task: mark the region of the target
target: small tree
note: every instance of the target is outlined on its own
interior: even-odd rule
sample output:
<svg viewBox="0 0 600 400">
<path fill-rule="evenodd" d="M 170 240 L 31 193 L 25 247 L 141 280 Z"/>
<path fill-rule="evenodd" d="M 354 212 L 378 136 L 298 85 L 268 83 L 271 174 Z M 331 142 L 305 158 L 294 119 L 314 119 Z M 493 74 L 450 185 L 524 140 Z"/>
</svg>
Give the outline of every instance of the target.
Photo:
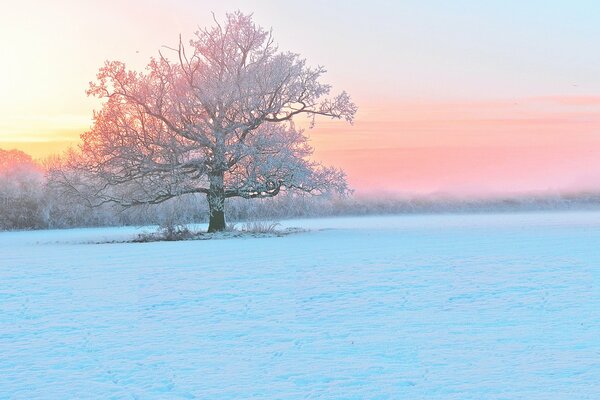
<svg viewBox="0 0 600 400">
<path fill-rule="evenodd" d="M 319 81 L 325 72 L 324 67 L 310 68 L 297 54 L 279 51 L 270 32 L 254 24 L 251 16 L 237 12 L 227 15 L 225 23 L 198 31 L 187 47 L 181 40 L 174 51 L 178 61 L 172 63 L 162 54 L 149 62 L 145 72 L 130 71 L 119 61 L 106 62 L 97 75 L 97 81 L 91 84 L 87 94 L 105 99 L 102 109 L 94 114 L 94 126 L 83 135 L 79 151 L 71 153 L 65 169 L 54 171 L 53 179 L 69 190 L 85 197 L 91 205 L 113 202 L 126 206 L 159 203 L 183 194 L 200 193 L 207 195 L 210 213 L 209 233 L 225 229 L 224 200 L 231 197 L 256 198 L 272 197 L 286 189 L 318 194 L 331 191 L 347 192 L 345 176 L 341 170 L 320 165 L 308 159 L 312 152 L 303 131 L 295 128 L 293 119 L 302 114 L 309 116 L 311 128 L 317 115 L 352 121 L 357 109 L 345 92 L 329 98 L 330 86 Z"/>
<path fill-rule="evenodd" d="M 39 228 L 46 225 L 43 196 L 44 182 L 44 173 L 41 167 L 27 154 L 18 150 L 6 150 L 0 149 L 0 230 L 7 229 L 24 229 Z"/>
</svg>

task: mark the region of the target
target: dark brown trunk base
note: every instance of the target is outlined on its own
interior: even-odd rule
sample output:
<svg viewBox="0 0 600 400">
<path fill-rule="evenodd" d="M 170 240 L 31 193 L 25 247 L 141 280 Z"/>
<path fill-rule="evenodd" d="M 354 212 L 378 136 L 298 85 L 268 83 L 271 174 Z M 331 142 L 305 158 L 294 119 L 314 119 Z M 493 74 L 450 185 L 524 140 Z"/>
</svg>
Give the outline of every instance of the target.
<svg viewBox="0 0 600 400">
<path fill-rule="evenodd" d="M 210 233 L 215 232 L 219 232 L 224 231 L 226 227 L 225 222 L 224 212 L 222 211 L 212 211 L 210 215 L 208 231 Z"/>
</svg>

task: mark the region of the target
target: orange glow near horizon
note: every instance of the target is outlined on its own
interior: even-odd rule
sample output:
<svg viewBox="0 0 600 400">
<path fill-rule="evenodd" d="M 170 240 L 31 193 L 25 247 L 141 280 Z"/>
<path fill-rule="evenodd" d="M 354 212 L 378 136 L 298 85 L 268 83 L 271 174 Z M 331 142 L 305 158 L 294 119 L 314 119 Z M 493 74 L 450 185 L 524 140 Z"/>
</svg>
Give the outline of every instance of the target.
<svg viewBox="0 0 600 400">
<path fill-rule="evenodd" d="M 315 151 L 314 158 L 326 164 L 340 167 L 346 171 L 351 185 L 359 193 L 385 193 L 428 194 L 438 192 L 450 194 L 486 194 L 537 191 L 563 191 L 592 190 L 600 185 L 600 163 L 596 156 L 600 149 L 600 101 L 599 97 L 565 96 L 554 96 L 514 100 L 437 102 L 412 101 L 394 102 L 367 105 L 360 110 L 353 127 L 340 121 L 319 120 L 315 128 L 307 131 Z M 84 118 L 67 118 L 63 121 L 72 123 L 68 130 L 52 132 L 47 130 L 44 141 L 0 142 L 0 147 L 21 149 L 37 158 L 42 158 L 77 144 L 79 134 L 88 128 L 91 121 Z"/>
</svg>

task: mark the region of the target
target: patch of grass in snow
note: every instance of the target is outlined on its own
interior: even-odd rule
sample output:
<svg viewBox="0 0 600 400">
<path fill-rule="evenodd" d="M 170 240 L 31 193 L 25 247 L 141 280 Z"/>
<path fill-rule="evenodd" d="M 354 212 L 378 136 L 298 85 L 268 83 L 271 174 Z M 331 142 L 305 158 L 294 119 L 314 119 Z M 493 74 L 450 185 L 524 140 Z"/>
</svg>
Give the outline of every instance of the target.
<svg viewBox="0 0 600 400">
<path fill-rule="evenodd" d="M 269 221 L 248 221 L 243 224 L 241 228 L 242 232 L 250 233 L 269 234 L 277 233 L 280 226 L 279 222 Z"/>
<path fill-rule="evenodd" d="M 199 233 L 191 230 L 187 226 L 183 225 L 175 225 L 173 226 L 165 226 L 161 227 L 155 232 L 138 234 L 136 238 L 131 241 L 133 242 L 137 242 L 144 243 L 142 242 L 165 241 L 173 241 L 190 240 L 195 238 Z"/>
<path fill-rule="evenodd" d="M 242 224 L 239 229 L 235 224 L 228 224 L 226 230 L 222 232 L 206 233 L 208 232 L 191 230 L 187 226 L 183 225 L 172 227 L 161 227 L 158 231 L 154 232 L 138 234 L 134 239 L 123 242 L 138 243 L 142 243 L 162 241 L 206 240 L 215 239 L 246 238 L 245 237 L 257 238 L 264 237 L 280 237 L 295 233 L 305 232 L 305 230 L 300 228 L 291 228 L 279 229 L 280 225 L 279 223 L 267 221 L 250 221 Z"/>
</svg>

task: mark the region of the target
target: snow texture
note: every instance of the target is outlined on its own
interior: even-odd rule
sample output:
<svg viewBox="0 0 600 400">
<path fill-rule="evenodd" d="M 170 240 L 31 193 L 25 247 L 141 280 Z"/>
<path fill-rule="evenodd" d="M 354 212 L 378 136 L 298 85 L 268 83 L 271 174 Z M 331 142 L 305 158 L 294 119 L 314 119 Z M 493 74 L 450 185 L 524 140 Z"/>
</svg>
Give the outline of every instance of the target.
<svg viewBox="0 0 600 400">
<path fill-rule="evenodd" d="M 600 212 L 500 214 L 341 218 L 288 221 L 283 225 L 304 227 L 313 231 L 283 237 L 148 243 L 91 243 L 132 238 L 140 229 L 112 228 L 0 233 L 0 398 L 5 399 L 274 399 L 278 398 L 373 399 L 600 399 Z"/>
</svg>

